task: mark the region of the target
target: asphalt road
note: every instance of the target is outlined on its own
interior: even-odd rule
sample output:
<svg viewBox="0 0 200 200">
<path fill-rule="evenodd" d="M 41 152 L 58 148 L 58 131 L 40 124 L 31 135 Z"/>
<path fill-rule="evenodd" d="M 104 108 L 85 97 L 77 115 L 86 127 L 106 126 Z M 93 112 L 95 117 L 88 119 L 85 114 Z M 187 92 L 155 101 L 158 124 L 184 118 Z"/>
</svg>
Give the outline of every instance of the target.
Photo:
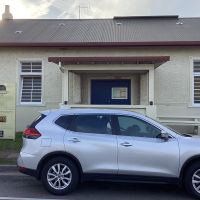
<svg viewBox="0 0 200 200">
<path fill-rule="evenodd" d="M 56 196 L 52 195 L 45 191 L 40 182 L 33 178 L 28 176 L 15 173 L 11 173 L 7 174 L 3 173 L 0 176 L 0 200 L 4 199 L 15 200 L 23 200 L 33 199 L 55 199 L 78 200 L 114 200 L 124 200 L 128 199 L 135 200 L 180 200 L 186 200 L 193 199 L 187 193 L 173 185 L 166 185 L 148 184 L 122 183 L 100 182 L 90 182 L 81 184 L 74 192 L 68 195 L 64 196 Z"/>
</svg>

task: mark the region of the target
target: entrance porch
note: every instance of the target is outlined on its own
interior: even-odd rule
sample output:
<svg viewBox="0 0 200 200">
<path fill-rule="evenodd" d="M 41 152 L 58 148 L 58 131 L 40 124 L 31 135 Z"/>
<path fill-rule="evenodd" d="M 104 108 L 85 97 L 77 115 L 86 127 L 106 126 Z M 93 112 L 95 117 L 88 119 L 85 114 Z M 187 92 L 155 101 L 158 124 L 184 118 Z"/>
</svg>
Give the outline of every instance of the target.
<svg viewBox="0 0 200 200">
<path fill-rule="evenodd" d="M 111 57 L 94 57 L 50 57 L 48 61 L 58 64 L 62 73 L 62 100 L 61 107 L 82 108 L 104 108 L 121 109 L 139 112 L 153 118 L 157 118 L 156 106 L 154 102 L 155 99 L 154 94 L 154 70 L 163 63 L 169 60 L 169 56 L 163 56 L 161 57 Z"/>
</svg>

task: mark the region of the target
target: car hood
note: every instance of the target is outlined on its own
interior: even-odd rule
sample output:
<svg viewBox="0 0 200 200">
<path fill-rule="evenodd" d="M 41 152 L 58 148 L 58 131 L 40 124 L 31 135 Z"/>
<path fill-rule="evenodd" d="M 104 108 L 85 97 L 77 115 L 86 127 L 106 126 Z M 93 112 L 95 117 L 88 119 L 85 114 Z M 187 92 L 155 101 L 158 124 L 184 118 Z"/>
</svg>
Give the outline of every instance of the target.
<svg viewBox="0 0 200 200">
<path fill-rule="evenodd" d="M 190 138 L 194 141 L 195 141 L 199 143 L 200 141 L 200 136 L 196 135 L 195 135 L 191 137 Z"/>
<path fill-rule="evenodd" d="M 196 146 L 200 147 L 200 136 L 198 135 L 191 135 L 187 136 L 185 135 L 186 136 L 182 135 L 181 137 L 181 141 L 188 144 L 189 145 L 196 145 L 194 146 L 198 145 Z"/>
</svg>

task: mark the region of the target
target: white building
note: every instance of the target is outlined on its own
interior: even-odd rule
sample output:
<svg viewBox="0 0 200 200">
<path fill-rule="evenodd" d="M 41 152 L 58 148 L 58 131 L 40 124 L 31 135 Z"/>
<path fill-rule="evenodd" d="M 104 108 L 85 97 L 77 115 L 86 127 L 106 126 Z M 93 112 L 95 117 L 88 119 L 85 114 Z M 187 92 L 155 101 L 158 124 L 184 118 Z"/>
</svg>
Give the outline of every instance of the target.
<svg viewBox="0 0 200 200">
<path fill-rule="evenodd" d="M 171 125 L 179 125 L 178 129 L 192 133 L 194 126 L 199 126 L 200 111 L 200 18 L 180 18 L 176 16 L 122 17 L 116 17 L 112 19 L 84 19 L 78 20 L 62 19 L 13 19 L 8 8 L 0 24 L 0 83 L 16 83 L 16 127 L 19 132 L 38 115 L 37 111 L 55 108 L 66 105 L 73 107 L 79 107 L 117 108 L 138 111 Z"/>
</svg>

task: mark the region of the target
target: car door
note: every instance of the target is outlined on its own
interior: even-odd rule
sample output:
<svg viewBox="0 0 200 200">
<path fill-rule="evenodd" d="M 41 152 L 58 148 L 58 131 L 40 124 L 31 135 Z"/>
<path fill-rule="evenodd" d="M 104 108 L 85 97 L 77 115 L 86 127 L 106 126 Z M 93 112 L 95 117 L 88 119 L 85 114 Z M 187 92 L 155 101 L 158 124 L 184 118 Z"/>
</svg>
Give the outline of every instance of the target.
<svg viewBox="0 0 200 200">
<path fill-rule="evenodd" d="M 160 138 L 158 138 L 161 133 L 160 129 L 145 120 L 132 116 L 124 116 L 120 115 L 116 117 L 117 129 L 118 134 L 117 138 L 118 142 L 118 160 L 119 174 L 126 174 L 148 176 L 175 177 L 176 177 L 178 173 L 179 161 L 179 151 L 177 139 L 173 137 L 170 137 L 167 142 Z"/>
<path fill-rule="evenodd" d="M 118 169 L 117 166 L 117 142 L 116 135 L 112 135 L 112 128 L 111 126 L 112 122 L 112 118 L 110 115 L 94 114 L 82 114 L 80 115 L 76 115 L 73 120 L 71 124 L 70 129 L 67 133 L 64 138 L 65 147 L 67 152 L 75 156 L 80 162 L 84 173 L 107 173 L 116 174 Z"/>
</svg>

